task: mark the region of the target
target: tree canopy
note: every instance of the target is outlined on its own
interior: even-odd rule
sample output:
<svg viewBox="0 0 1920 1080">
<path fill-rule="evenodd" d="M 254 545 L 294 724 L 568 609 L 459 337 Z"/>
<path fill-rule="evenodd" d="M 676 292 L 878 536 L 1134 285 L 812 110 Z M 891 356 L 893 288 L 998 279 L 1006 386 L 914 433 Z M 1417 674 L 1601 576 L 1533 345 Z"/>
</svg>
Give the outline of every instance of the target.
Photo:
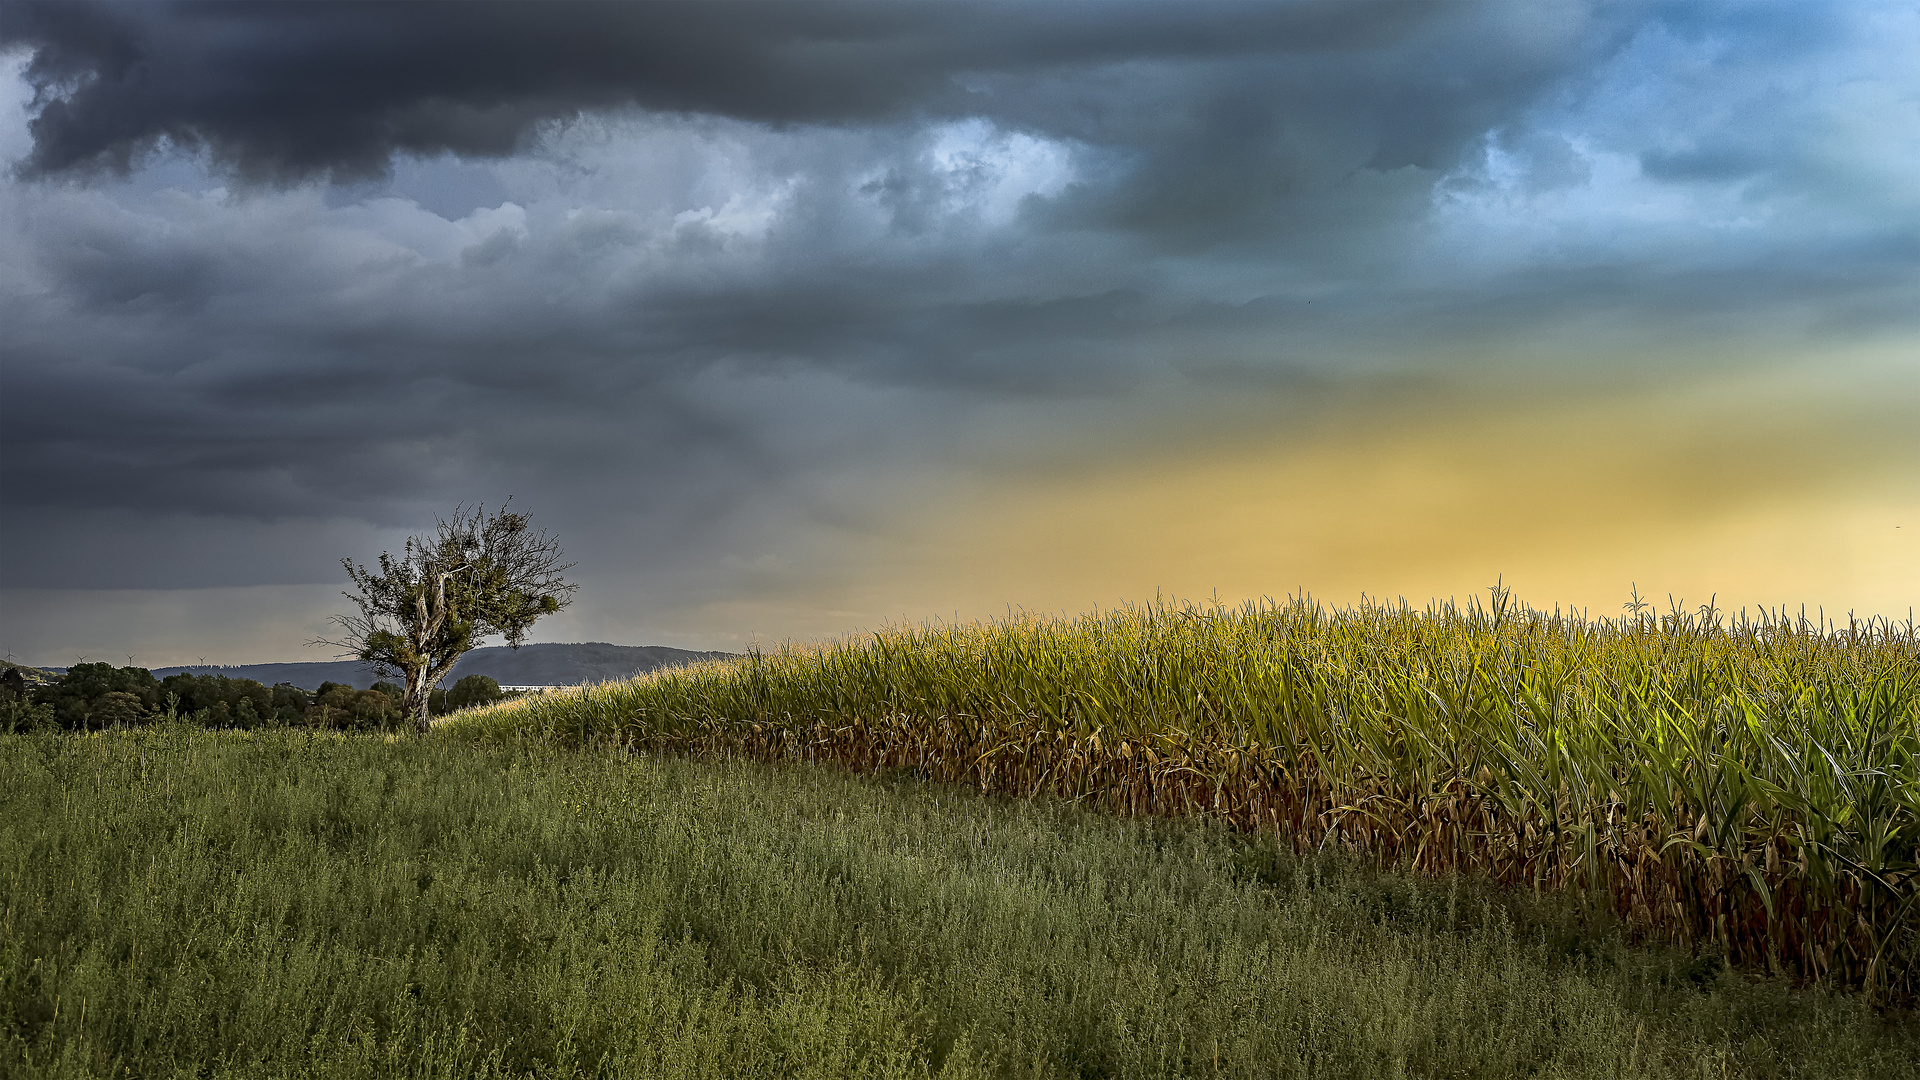
<svg viewBox="0 0 1920 1080">
<path fill-rule="evenodd" d="M 346 592 L 358 612 L 334 617 L 344 637 L 320 642 L 342 648 L 384 675 L 402 679 L 405 713 L 415 718 L 417 732 L 429 730 L 429 694 L 460 658 L 487 637 L 500 634 L 516 650 L 536 620 L 567 606 L 577 588 L 562 577 L 574 564 L 563 564 L 558 541 L 545 532 L 534 530 L 527 515 L 503 507 L 489 515 L 483 506 L 457 508 L 449 519 L 437 519 L 434 534 L 409 538 L 400 556 L 383 551 L 375 571 L 348 559 L 342 561 L 355 590 Z"/>
</svg>

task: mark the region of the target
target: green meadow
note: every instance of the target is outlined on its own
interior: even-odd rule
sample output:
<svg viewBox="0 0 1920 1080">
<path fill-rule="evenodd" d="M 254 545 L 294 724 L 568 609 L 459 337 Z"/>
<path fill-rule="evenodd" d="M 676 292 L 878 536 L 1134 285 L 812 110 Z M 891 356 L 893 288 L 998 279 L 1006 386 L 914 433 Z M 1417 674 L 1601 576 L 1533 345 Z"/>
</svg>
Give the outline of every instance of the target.
<svg viewBox="0 0 1920 1080">
<path fill-rule="evenodd" d="M 459 723 L 424 739 L 298 731 L 206 732 L 175 724 L 130 731 L 0 737 L 0 1074 L 9 1077 L 1509 1077 L 1894 1077 L 1920 1075 L 1920 1031 L 1903 1012 L 1873 1009 L 1861 995 L 1740 973 L 1714 952 L 1630 945 L 1620 923 L 1559 893 L 1510 889 L 1470 875 L 1410 876 L 1333 848 L 1311 855 L 1205 817 L 1120 816 L 1061 798 L 1008 799 L 894 770 L 861 774 L 828 764 L 666 756 L 596 742 L 570 749 L 545 738 L 455 738 Z"/>
</svg>

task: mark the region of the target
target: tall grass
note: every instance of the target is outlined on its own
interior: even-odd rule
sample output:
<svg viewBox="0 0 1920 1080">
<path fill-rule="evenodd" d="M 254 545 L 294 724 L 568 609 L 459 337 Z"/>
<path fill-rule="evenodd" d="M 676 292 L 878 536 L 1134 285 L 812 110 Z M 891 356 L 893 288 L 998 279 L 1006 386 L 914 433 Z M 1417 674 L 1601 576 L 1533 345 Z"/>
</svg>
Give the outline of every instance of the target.
<svg viewBox="0 0 1920 1080">
<path fill-rule="evenodd" d="M 1855 998 L 1752 982 L 1682 953 L 1632 949 L 1564 904 L 1499 893 L 1463 879 L 1425 884 L 1330 855 L 1300 859 L 1207 822 L 1112 818 L 1051 799 L 1010 802 L 889 774 L 569 752 L 536 742 L 495 744 L 296 733 L 145 732 L 0 737 L 0 1077 L 712 1077 L 1098 1077 L 1501 1078 L 1894 1077 L 1920 1074 L 1920 1030 L 1882 1019 Z"/>
<path fill-rule="evenodd" d="M 1342 846 L 1429 874 L 1466 870 L 1537 889 L 1573 891 L 1674 943 L 1725 950 L 1738 964 L 1909 999 L 1920 986 L 1920 767 L 1920 639 L 1912 625 L 1850 621 L 1844 628 L 1781 615 L 1726 619 L 1711 608 L 1597 620 L 1527 609 L 1498 589 L 1489 604 L 1331 609 L 1306 600 L 1227 607 L 1158 603 L 1070 619 L 1019 616 L 981 624 L 891 628 L 866 638 L 663 673 L 468 715 L 455 728 L 476 734 L 528 731 L 573 738 L 614 737 L 636 746 L 830 760 L 861 768 L 914 767 L 933 777 L 1015 795 L 1051 793 L 1135 814 L 1208 814 L 1247 829 L 1275 829 L 1297 852 Z"/>
</svg>

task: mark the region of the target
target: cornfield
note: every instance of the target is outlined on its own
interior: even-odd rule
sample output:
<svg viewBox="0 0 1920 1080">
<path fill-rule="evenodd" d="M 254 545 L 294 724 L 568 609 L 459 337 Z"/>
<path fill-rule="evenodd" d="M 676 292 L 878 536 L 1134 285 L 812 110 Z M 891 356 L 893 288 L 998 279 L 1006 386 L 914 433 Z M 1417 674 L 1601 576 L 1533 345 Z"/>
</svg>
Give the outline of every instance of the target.
<svg viewBox="0 0 1920 1080">
<path fill-rule="evenodd" d="M 1849 621 L 1844 627 L 1781 613 L 1727 618 L 1711 607 L 1601 619 L 1532 610 L 1497 588 L 1488 604 L 1330 608 L 1306 599 L 1226 606 L 1160 602 L 1069 619 L 1021 615 L 980 624 L 889 628 L 868 638 L 761 654 L 495 707 L 455 722 L 476 734 L 520 732 L 625 743 L 658 751 L 831 761 L 862 770 L 899 768 L 1012 796 L 1056 795 L 1130 814 L 1211 814 L 1243 829 L 1268 831 L 1296 851 L 1341 846 L 1423 874 L 1472 873 L 1539 890 L 1565 890 L 1614 911 L 1639 933 L 1724 955 L 1745 968 L 1862 988 L 1877 999 L 1911 1001 L 1920 987 L 1920 770 L 1920 638 L 1912 624 Z"/>
</svg>

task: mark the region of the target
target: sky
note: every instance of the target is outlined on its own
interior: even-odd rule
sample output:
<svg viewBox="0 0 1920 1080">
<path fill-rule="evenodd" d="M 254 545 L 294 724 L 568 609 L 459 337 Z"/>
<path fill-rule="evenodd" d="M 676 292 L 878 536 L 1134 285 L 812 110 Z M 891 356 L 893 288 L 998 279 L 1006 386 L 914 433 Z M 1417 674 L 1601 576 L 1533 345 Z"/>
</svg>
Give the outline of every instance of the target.
<svg viewBox="0 0 1920 1080">
<path fill-rule="evenodd" d="M 368 563 L 461 505 L 511 503 L 561 540 L 581 592 L 530 639 L 730 649 L 852 635 L 890 624 L 1096 609 L 1168 598 L 1463 601 L 1500 582 L 1529 604 L 1614 616 L 1635 591 L 1658 602 L 1907 618 L 1920 592 L 1920 3 L 1885 3 L 1142 3 L 40 4 L 3 0 L 0 24 L 0 643 L 17 662 L 241 663 L 333 658 L 309 645 L 347 605 L 342 557 Z"/>
</svg>

